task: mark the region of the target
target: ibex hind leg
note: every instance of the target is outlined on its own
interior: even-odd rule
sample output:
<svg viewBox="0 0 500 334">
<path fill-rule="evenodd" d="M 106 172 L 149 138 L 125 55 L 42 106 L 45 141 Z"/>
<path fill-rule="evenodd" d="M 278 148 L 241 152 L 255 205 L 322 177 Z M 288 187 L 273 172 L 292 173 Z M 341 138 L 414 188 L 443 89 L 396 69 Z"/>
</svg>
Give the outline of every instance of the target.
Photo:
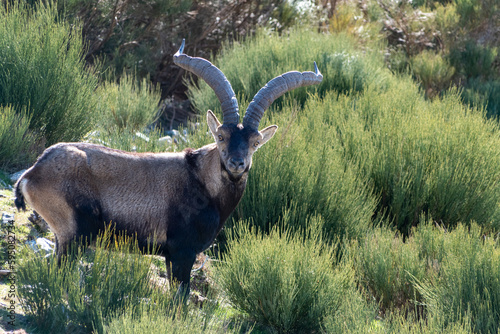
<svg viewBox="0 0 500 334">
<path fill-rule="evenodd" d="M 56 238 L 56 252 L 59 263 L 61 257 L 67 253 L 69 245 L 76 235 L 77 230 L 76 225 L 74 210 L 60 194 L 55 190 L 49 187 L 43 187 L 39 191 L 37 186 L 33 186 L 32 182 L 24 179 L 22 183 L 24 197 L 33 210 L 35 210 L 47 223 L 50 229 L 54 234 Z"/>
</svg>

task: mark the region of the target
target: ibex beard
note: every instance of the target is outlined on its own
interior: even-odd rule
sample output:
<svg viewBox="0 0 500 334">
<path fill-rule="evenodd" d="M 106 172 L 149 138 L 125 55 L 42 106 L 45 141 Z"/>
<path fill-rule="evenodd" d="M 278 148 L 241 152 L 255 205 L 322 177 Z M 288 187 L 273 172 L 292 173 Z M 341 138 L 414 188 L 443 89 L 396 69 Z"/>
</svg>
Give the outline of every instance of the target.
<svg viewBox="0 0 500 334">
<path fill-rule="evenodd" d="M 17 209 L 26 209 L 26 203 L 44 218 L 56 238 L 56 251 L 59 258 L 66 253 L 71 242 L 78 239 L 94 237 L 110 223 L 114 225 L 116 231 L 123 231 L 137 237 L 139 246 L 146 247 L 154 235 L 158 253 L 165 257 L 168 277 L 179 282 L 182 295 L 189 295 L 190 273 L 197 254 L 211 246 L 227 219 L 239 202 L 243 194 L 254 152 L 271 139 L 278 128 L 274 125 L 259 131 L 258 126 L 264 112 L 276 98 L 295 88 L 319 83 L 323 79 L 315 65 L 315 72 L 289 72 L 275 78 L 257 93 L 246 112 L 243 122 L 239 123 L 238 107 L 234 91 L 222 72 L 207 60 L 184 55 L 184 40 L 180 49 L 174 56 L 174 63 L 204 79 L 215 92 L 222 106 L 223 125 L 210 110 L 207 114 L 207 122 L 215 142 L 195 150 L 189 149 L 179 153 L 132 153 L 86 143 L 60 143 L 47 148 L 34 165 L 23 174 L 15 186 Z"/>
</svg>

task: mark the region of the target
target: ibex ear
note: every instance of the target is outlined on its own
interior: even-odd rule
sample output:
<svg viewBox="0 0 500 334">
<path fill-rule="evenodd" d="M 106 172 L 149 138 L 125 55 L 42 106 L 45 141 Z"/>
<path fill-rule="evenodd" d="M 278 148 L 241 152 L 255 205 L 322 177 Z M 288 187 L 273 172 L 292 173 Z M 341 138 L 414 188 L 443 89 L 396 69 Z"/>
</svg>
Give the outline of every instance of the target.
<svg viewBox="0 0 500 334">
<path fill-rule="evenodd" d="M 221 124 L 217 118 L 211 110 L 208 110 L 207 113 L 207 122 L 210 130 L 215 139 L 217 131 L 217 130 L 220 125 L 221 127 Z"/>
<path fill-rule="evenodd" d="M 264 145 L 265 143 L 273 137 L 278 128 L 278 126 L 274 125 L 270 125 L 272 126 L 267 127 L 264 129 L 260 131 L 259 131 L 263 138 L 260 143 L 260 146 Z"/>
</svg>

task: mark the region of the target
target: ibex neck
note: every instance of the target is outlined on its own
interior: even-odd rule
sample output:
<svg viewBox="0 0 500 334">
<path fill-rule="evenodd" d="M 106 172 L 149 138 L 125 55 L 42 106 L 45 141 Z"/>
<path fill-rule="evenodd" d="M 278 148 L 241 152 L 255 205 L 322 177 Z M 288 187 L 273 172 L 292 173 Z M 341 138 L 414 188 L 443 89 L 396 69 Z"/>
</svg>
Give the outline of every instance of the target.
<svg viewBox="0 0 500 334">
<path fill-rule="evenodd" d="M 246 184 L 248 175 L 248 171 L 244 172 L 242 176 L 236 180 L 232 178 L 222 165 L 221 158 L 218 150 L 216 144 L 209 144 L 197 150 L 188 149 L 185 151 L 187 163 L 199 180 L 204 186 L 207 192 L 219 208 L 220 213 L 221 223 L 225 221 L 238 204 L 243 194 Z"/>
</svg>

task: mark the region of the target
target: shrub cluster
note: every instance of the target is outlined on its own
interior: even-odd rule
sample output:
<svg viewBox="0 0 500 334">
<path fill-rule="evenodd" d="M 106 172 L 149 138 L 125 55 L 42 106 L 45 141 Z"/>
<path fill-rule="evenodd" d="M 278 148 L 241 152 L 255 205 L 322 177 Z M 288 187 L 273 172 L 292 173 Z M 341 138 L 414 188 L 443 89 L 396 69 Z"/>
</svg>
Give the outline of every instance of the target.
<svg viewBox="0 0 500 334">
<path fill-rule="evenodd" d="M 233 231 L 241 237 L 232 236 L 229 241 L 228 252 L 221 258 L 221 263 L 216 269 L 216 276 L 228 299 L 235 307 L 257 322 L 265 325 L 280 333 L 294 333 L 313 332 L 319 330 L 326 315 L 336 311 L 339 307 L 346 291 L 353 285 L 353 272 L 347 267 L 333 269 L 335 247 L 324 245 L 321 239 L 322 218 L 316 217 L 310 223 L 306 232 L 291 232 L 285 229 L 273 228 L 268 234 L 263 234 L 243 223 L 239 224 Z"/>
<path fill-rule="evenodd" d="M 375 53 L 364 54 L 356 47 L 355 40 L 344 34 L 335 35 L 335 39 L 330 35 L 315 33 L 307 29 L 294 29 L 284 36 L 264 30 L 260 30 L 256 37 L 249 39 L 245 43 L 225 44 L 219 56 L 214 60 L 214 64 L 222 70 L 231 84 L 240 102 L 249 102 L 253 97 L 267 82 L 275 77 L 291 70 L 304 71 L 314 71 L 313 64 L 315 60 L 324 77 L 323 82 L 318 86 L 296 89 L 285 95 L 287 99 L 293 99 L 303 106 L 309 94 L 315 91 L 321 96 L 332 90 L 342 93 L 361 92 L 370 84 L 381 86 L 386 78 L 381 69 L 384 59 Z M 197 110 L 203 112 L 210 109 L 219 111 L 219 104 L 214 92 L 204 82 L 200 82 L 198 87 L 190 84 L 188 94 Z M 283 96 L 275 102 L 274 107 L 283 107 Z"/>
<path fill-rule="evenodd" d="M 78 140 L 93 127 L 95 103 L 93 93 L 97 85 L 97 81 L 93 74 L 86 69 L 82 54 L 82 44 L 81 31 L 78 26 L 71 26 L 59 17 L 56 9 L 52 2 L 41 2 L 32 7 L 24 2 L 13 1 L 0 6 L 0 106 L 10 106 L 20 115 L 25 114 L 31 131 L 43 136 L 49 145 L 59 141 L 71 141 Z"/>
<path fill-rule="evenodd" d="M 36 137 L 33 132 L 29 130 L 29 116 L 27 116 L 25 112 L 17 112 L 10 106 L 4 107 L 0 106 L 0 167 L 5 168 L 16 166 L 32 159 L 33 151 L 33 146 L 36 145 Z"/>
<path fill-rule="evenodd" d="M 133 309 L 144 303 L 160 304 L 168 301 L 151 286 L 152 273 L 150 269 L 152 258 L 142 256 L 136 242 L 131 238 L 124 236 L 115 236 L 112 240 L 113 230 L 109 229 L 96 238 L 95 251 L 85 253 L 85 240 L 70 251 L 70 255 L 62 257 L 60 265 L 54 255 L 49 259 L 37 256 L 30 256 L 18 267 L 18 289 L 24 311 L 36 324 L 38 329 L 47 332 L 65 332 L 69 331 L 88 332 L 94 330 L 101 333 L 109 317 L 126 309 Z"/>
<path fill-rule="evenodd" d="M 156 87 L 152 87 L 145 78 L 140 82 L 136 81 L 135 76 L 124 73 L 120 78 L 119 83 L 105 81 L 100 85 L 96 91 L 98 98 L 96 109 L 99 114 L 98 123 L 99 130 L 111 133 L 116 131 L 121 132 L 125 131 L 133 133 L 142 130 L 153 123 L 158 113 L 158 105 L 160 101 L 160 95 Z"/>
<path fill-rule="evenodd" d="M 263 118 L 261 125 L 278 124 L 281 132 L 256 154 L 244 197 L 232 216 L 226 235 L 226 247 L 213 273 L 226 301 L 220 303 L 209 300 L 203 308 L 170 304 L 172 295 L 152 286 L 151 257 L 143 257 L 131 240 L 117 238 L 112 243 L 109 234 L 98 237 L 95 252 L 75 248 L 71 257 L 58 261 L 31 257 L 20 262 L 18 276 L 23 309 L 41 332 L 155 332 L 159 327 L 166 332 L 239 332 L 248 330 L 234 318 L 242 318 L 266 332 L 350 332 L 355 333 L 498 332 L 500 257 L 497 237 L 500 219 L 500 139 L 497 121 L 485 119 L 484 111 L 462 105 L 462 96 L 469 96 L 474 105 L 496 100 L 497 90 L 493 76 L 486 81 L 479 80 L 496 51 L 483 52 L 478 67 L 462 68 L 463 60 L 479 54 L 470 46 L 453 60 L 426 52 L 412 59 L 413 74 L 435 91 L 441 90 L 454 75 L 451 65 L 476 88 L 461 94 L 454 90 L 427 100 L 409 75 L 395 76 L 385 69 L 379 46 L 374 43 L 361 49 L 349 34 L 319 34 L 302 28 L 280 35 L 263 31 L 246 41 L 225 46 L 215 62 L 229 78 L 243 107 L 268 80 L 288 70 L 310 70 L 316 60 L 325 80 L 320 86 L 295 90 L 276 102 Z M 14 164 L 28 158 L 41 135 L 49 142 L 78 139 L 92 129 L 87 139 L 117 148 L 138 151 L 182 150 L 186 146 L 198 147 L 213 141 L 205 125 L 198 126 L 167 146 L 157 140 L 163 135 L 158 129 L 140 133 L 154 118 L 159 95 L 144 82 L 138 83 L 133 76 L 123 75 L 119 84 L 105 81 L 98 89 L 96 78 L 82 67 L 80 33 L 71 32 L 49 3 L 34 10 L 20 5 L 0 7 L 0 44 L 0 126 L 0 164 Z M 193 104 L 202 112 L 220 105 L 211 89 L 202 83 L 189 89 Z M 348 17 L 337 24 L 348 27 L 356 17 Z M 443 25 L 455 24 L 451 9 Z M 18 35 L 20 42 L 15 46 L 8 41 Z M 464 10 L 456 0 L 455 12 Z M 21 63 L 29 67 L 15 73 Z M 35 37 L 33 23 L 41 31 Z M 370 6 L 370 15 L 380 15 Z M 13 72 L 20 81 L 10 79 Z"/>
</svg>

